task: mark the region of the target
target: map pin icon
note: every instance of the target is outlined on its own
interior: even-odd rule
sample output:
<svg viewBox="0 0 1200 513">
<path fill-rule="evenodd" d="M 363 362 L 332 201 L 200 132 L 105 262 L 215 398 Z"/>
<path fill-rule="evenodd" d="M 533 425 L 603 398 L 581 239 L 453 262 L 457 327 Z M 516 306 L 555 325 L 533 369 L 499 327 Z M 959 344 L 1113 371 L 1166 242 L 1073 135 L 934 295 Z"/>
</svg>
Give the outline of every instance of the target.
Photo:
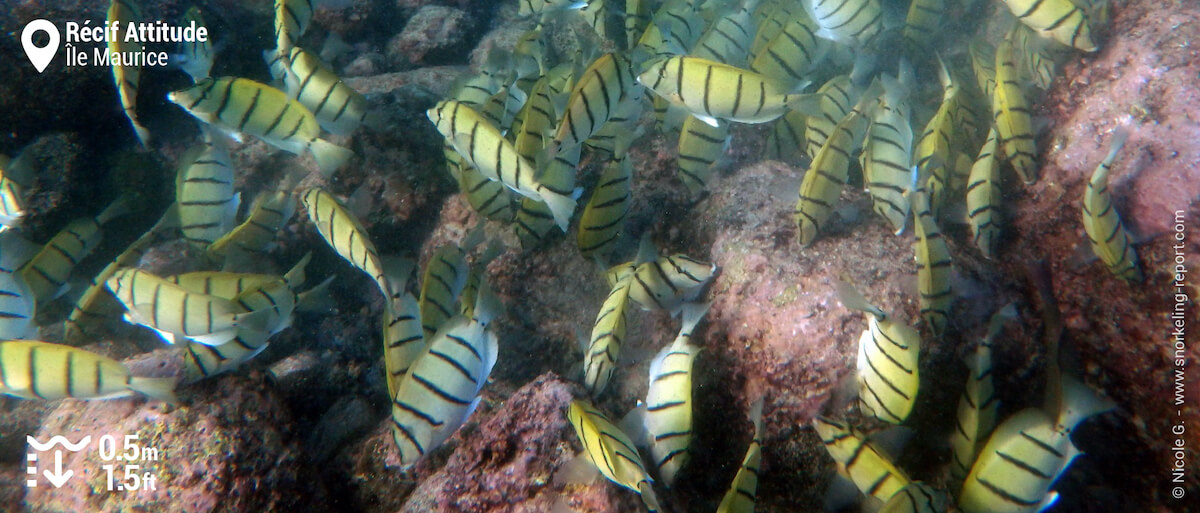
<svg viewBox="0 0 1200 513">
<path fill-rule="evenodd" d="M 23 47 L 28 57 L 39 73 L 43 72 L 55 56 L 59 48 L 60 34 L 56 26 L 50 21 L 43 19 L 38 19 L 29 22 L 23 30 L 21 38 Z M 33 35 L 39 31 L 46 32 L 49 37 L 48 45 L 38 48 L 33 41 Z"/>
</svg>

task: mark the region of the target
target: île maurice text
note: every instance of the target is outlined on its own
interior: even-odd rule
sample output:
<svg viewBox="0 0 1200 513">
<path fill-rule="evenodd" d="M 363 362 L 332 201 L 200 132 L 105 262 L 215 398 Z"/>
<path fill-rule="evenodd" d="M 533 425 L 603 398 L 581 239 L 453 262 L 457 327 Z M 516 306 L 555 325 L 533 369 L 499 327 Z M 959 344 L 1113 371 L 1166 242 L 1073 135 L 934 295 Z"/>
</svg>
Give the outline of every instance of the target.
<svg viewBox="0 0 1200 513">
<path fill-rule="evenodd" d="M 93 26 L 90 20 L 81 23 L 67 21 L 65 35 L 66 62 L 69 67 L 82 66 L 166 66 L 169 53 L 162 51 L 146 51 L 146 43 L 201 43 L 209 41 L 207 27 L 199 26 L 193 21 L 186 26 L 170 25 L 161 21 L 139 23 L 115 21 Z M 93 46 L 90 54 L 78 45 L 82 43 L 104 43 L 104 46 Z"/>
</svg>

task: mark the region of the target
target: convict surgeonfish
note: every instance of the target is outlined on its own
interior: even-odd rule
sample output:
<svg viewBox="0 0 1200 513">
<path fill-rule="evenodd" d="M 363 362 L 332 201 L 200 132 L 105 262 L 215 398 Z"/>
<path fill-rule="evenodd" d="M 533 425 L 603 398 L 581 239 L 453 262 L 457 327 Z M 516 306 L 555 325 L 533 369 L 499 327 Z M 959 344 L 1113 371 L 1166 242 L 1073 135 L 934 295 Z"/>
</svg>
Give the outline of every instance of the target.
<svg viewBox="0 0 1200 513">
<path fill-rule="evenodd" d="M 108 53 L 113 56 L 113 62 L 110 67 L 113 78 L 124 113 L 129 120 L 142 146 L 147 148 L 150 140 L 150 133 L 138 120 L 136 102 L 140 81 L 140 65 L 125 65 L 119 57 L 123 54 L 144 51 L 136 45 L 137 37 L 131 41 L 127 41 L 128 29 L 135 28 L 137 23 L 141 23 L 143 8 L 139 0 L 112 0 L 108 11 L 106 24 L 114 27 L 115 33 L 112 37 L 106 39 Z"/>
<path fill-rule="evenodd" d="M 816 32 L 817 36 L 854 47 L 863 47 L 870 43 L 883 29 L 883 11 L 879 0 L 800 0 L 820 28 Z"/>
<path fill-rule="evenodd" d="M 649 364 L 649 381 L 644 409 L 639 411 L 644 415 L 643 422 L 653 462 L 659 477 L 667 486 L 672 486 L 680 469 L 689 461 L 693 425 L 692 372 L 695 359 L 702 348 L 691 343 L 692 331 L 709 308 L 707 304 L 691 303 L 683 306 L 681 329 L 674 341 L 663 348 Z"/>
<path fill-rule="evenodd" d="M 240 141 L 242 133 L 252 135 L 277 148 L 298 155 L 307 151 L 311 152 L 322 174 L 329 177 L 353 155 L 351 151 L 320 138 L 320 125 L 311 111 L 286 93 L 267 85 L 244 78 L 221 77 L 202 80 L 189 88 L 168 93 L 168 100 L 178 105 L 198 119 Z"/>
<path fill-rule="evenodd" d="M 995 67 L 996 86 L 992 98 L 992 111 L 1000 147 L 1009 162 L 1025 184 L 1033 184 L 1037 179 L 1036 146 L 1029 106 L 1021 85 L 1012 38 L 1003 39 L 996 50 Z M 1069 4 L 1069 0 L 1060 0 Z"/>
<path fill-rule="evenodd" d="M 33 294 L 23 280 L 17 278 L 11 270 L 0 267 L 0 339 L 19 339 L 34 335 L 36 331 L 34 320 L 36 313 L 36 301 Z"/>
<path fill-rule="evenodd" d="M 863 331 L 858 344 L 857 365 L 858 397 L 863 410 L 884 421 L 899 424 L 906 420 L 914 407 L 919 389 L 919 359 L 921 340 L 917 331 L 887 315 L 879 308 L 871 304 L 850 285 L 844 282 L 838 282 L 838 296 L 845 307 L 868 313 L 868 328 Z"/>
<path fill-rule="evenodd" d="M 879 513 L 946 513 L 948 500 L 945 493 L 919 481 L 914 481 L 900 490 L 879 509 Z"/>
<path fill-rule="evenodd" d="M 923 52 L 929 52 L 931 42 L 937 38 L 939 26 L 945 21 L 945 12 L 947 8 L 947 0 L 913 0 L 909 6 L 902 31 L 902 36 L 909 55 L 915 56 Z"/>
<path fill-rule="evenodd" d="M 816 100 L 796 93 L 797 88 L 787 88 L 773 80 L 752 71 L 700 58 L 685 56 L 676 56 L 652 61 L 638 76 L 636 80 L 670 103 L 684 108 L 694 116 L 711 125 L 717 126 L 721 120 L 745 123 L 764 123 L 782 116 L 789 107 L 793 108 L 806 99 Z"/>
<path fill-rule="evenodd" d="M 743 1 L 741 6 L 733 5 L 725 7 L 727 13 L 714 21 L 701 35 L 689 53 L 694 56 L 739 67 L 747 65 L 755 33 L 755 27 L 751 20 L 752 12 L 759 0 Z"/>
<path fill-rule="evenodd" d="M 556 224 L 565 232 L 576 205 L 576 199 L 574 191 L 569 195 L 554 191 L 535 179 L 536 167 L 517 152 L 512 142 L 505 138 L 501 131 L 481 116 L 477 111 L 457 100 L 444 100 L 427 111 L 427 115 L 444 137 L 453 144 L 457 152 L 469 163 L 490 179 L 498 181 L 519 194 L 545 202 L 553 214 Z"/>
<path fill-rule="evenodd" d="M 577 235 L 577 245 L 584 258 L 591 258 L 595 255 L 604 255 L 610 252 L 624 229 L 625 218 L 630 206 L 633 174 L 633 160 L 627 157 L 619 160 L 612 160 L 605 167 L 580 218 Z"/>
<path fill-rule="evenodd" d="M 913 134 L 910 122 L 910 104 L 908 98 L 914 79 L 911 68 L 902 63 L 898 77 L 881 76 L 884 92 L 875 108 L 863 145 L 860 161 L 865 185 L 872 197 L 874 211 L 888 221 L 897 235 L 905 230 L 911 208 L 904 192 L 912 188 L 915 173 L 911 167 L 913 147 Z"/>
<path fill-rule="evenodd" d="M 805 82 L 814 68 L 824 57 L 828 48 L 828 42 L 817 37 L 815 33 L 818 28 L 816 24 L 803 9 L 793 9 L 793 15 L 776 35 L 754 54 L 749 69 L 781 83 L 794 86 Z"/>
<path fill-rule="evenodd" d="M 92 252 L 102 239 L 101 225 L 129 212 L 129 198 L 122 195 L 97 216 L 78 218 L 69 223 L 49 241 L 27 262 L 16 271 L 16 275 L 27 284 L 38 302 L 44 302 L 57 298 L 67 290 L 70 277 L 77 265 Z"/>
<path fill-rule="evenodd" d="M 316 6 L 322 0 L 274 0 L 274 33 L 276 44 L 275 49 L 264 51 L 264 56 L 268 62 L 268 68 L 273 71 L 280 70 L 278 63 L 284 59 L 310 26 Z"/>
<path fill-rule="evenodd" d="M 498 299 L 485 284 L 479 295 L 473 318 L 457 317 L 446 324 L 429 342 L 426 352 L 418 356 L 398 385 L 392 401 L 392 430 L 403 467 L 410 467 L 423 456 L 436 448 L 454 433 L 478 406 L 480 390 L 487 380 L 498 354 L 498 341 L 496 335 L 486 326 L 503 308 Z"/>
<path fill-rule="evenodd" d="M 606 479 L 639 494 L 650 513 L 657 513 L 661 509 L 652 485 L 652 480 L 644 467 L 640 456 L 632 440 L 589 401 L 585 399 L 575 399 L 571 403 L 567 413 L 567 419 L 573 427 L 583 447 L 583 453 Z"/>
<path fill-rule="evenodd" d="M 840 475 L 848 479 L 863 493 L 868 497 L 868 502 L 878 504 L 887 502 L 901 490 L 908 486 L 911 482 L 907 475 L 894 464 L 893 457 L 880 448 L 863 433 L 851 426 L 820 416 L 813 418 L 812 423 L 830 455 L 834 459 Z"/>
<path fill-rule="evenodd" d="M 0 233 L 19 224 L 25 215 L 26 191 L 34 178 L 32 171 L 26 161 L 22 156 L 12 159 L 0 154 Z"/>
<path fill-rule="evenodd" d="M 368 275 L 377 285 L 384 297 L 391 297 L 391 288 L 384 273 L 382 263 L 373 243 L 359 221 L 338 200 L 322 188 L 311 188 L 304 193 L 302 200 L 312 222 L 326 242 L 343 258 Z"/>
<path fill-rule="evenodd" d="M 703 262 L 681 254 L 659 257 L 656 249 L 648 234 L 642 238 L 639 248 L 633 280 L 630 287 L 629 297 L 644 310 L 666 310 L 673 316 L 678 314 L 683 303 L 694 300 L 716 273 L 718 267 L 714 264 Z"/>
<path fill-rule="evenodd" d="M 756 503 L 757 488 L 761 466 L 761 449 L 763 442 L 764 433 L 763 412 L 763 399 L 759 398 L 751 407 L 750 417 L 754 428 L 753 437 L 744 457 L 743 461 L 729 488 L 718 507 L 717 513 L 753 513 Z"/>
<path fill-rule="evenodd" d="M 1081 452 L 1070 439 L 1070 434 L 1082 420 L 1113 408 L 1114 404 L 1099 397 L 1082 383 L 1068 376 L 1062 376 L 1062 407 L 1055 417 L 1038 408 L 1023 410 L 1006 419 L 996 428 L 979 454 L 959 494 L 957 504 L 963 513 L 1031 513 L 1044 510 L 1056 502 L 1059 495 L 1050 488 Z"/>
<path fill-rule="evenodd" d="M 226 144 L 222 137 L 215 136 L 205 129 L 205 139 L 202 144 L 190 150 L 181 161 L 176 180 L 176 212 L 179 217 L 179 227 L 184 239 L 199 248 L 205 248 L 226 234 L 234 227 L 241 196 L 234 191 L 234 173 Z"/>
<path fill-rule="evenodd" d="M 992 348 L 1006 320 L 1014 318 L 1017 314 L 1014 304 L 1009 304 L 992 316 L 985 337 L 979 341 L 973 354 L 966 358 L 969 375 L 957 408 L 956 427 L 951 437 L 952 455 L 951 473 L 958 481 L 966 478 L 975 459 L 995 424 L 998 405 L 992 374 Z"/>
<path fill-rule="evenodd" d="M 1003 219 L 1000 210 L 1002 199 L 1002 192 L 1000 188 L 1000 167 L 997 160 L 998 134 L 993 127 L 989 132 L 987 139 L 971 167 L 966 194 L 966 204 L 969 224 L 972 232 L 974 242 L 985 258 L 992 258 L 995 253 Z"/>
<path fill-rule="evenodd" d="M 183 41 L 179 43 L 179 54 L 171 56 L 179 60 L 178 64 L 183 71 L 192 77 L 194 83 L 209 77 L 211 68 L 213 64 L 213 54 L 211 30 L 209 36 L 202 41 Z M 206 27 L 205 21 L 198 6 L 193 6 L 184 14 L 183 25 L 188 26 L 194 23 L 196 27 Z"/>
<path fill-rule="evenodd" d="M 432 337 L 442 326 L 457 313 L 456 305 L 460 294 L 465 286 L 469 268 L 464 249 L 452 244 L 446 244 L 437 248 L 426 265 L 421 282 L 419 303 L 420 317 L 426 338 Z M 463 244 L 468 249 L 475 244 Z"/>
<path fill-rule="evenodd" d="M 252 204 L 249 213 L 244 221 L 208 247 L 208 256 L 216 261 L 239 252 L 259 254 L 269 251 L 274 245 L 274 241 L 279 230 L 291 219 L 295 209 L 295 200 L 290 191 L 282 189 L 277 191 L 269 191 L 261 193 Z"/>
<path fill-rule="evenodd" d="M 1060 43 L 1087 52 L 1097 51 L 1097 46 L 1091 38 L 1089 21 L 1084 11 L 1071 0 L 1003 0 L 1003 2 L 1022 23 L 1042 34 L 1046 34 Z"/>
<path fill-rule="evenodd" d="M 617 109 L 623 95 L 634 86 L 634 80 L 629 59 L 619 54 L 608 53 L 602 55 L 590 64 L 579 77 L 574 84 L 561 117 L 552 144 L 557 150 L 579 145 L 596 133 L 609 119 Z"/>
<path fill-rule="evenodd" d="M 265 331 L 258 321 L 264 316 L 256 312 L 247 312 L 231 300 L 208 294 L 193 292 L 181 286 L 142 270 L 126 268 L 116 272 L 107 281 L 108 287 L 127 310 L 126 320 L 153 330 L 169 343 L 175 344 L 187 339 L 211 346 L 223 344 L 236 337 L 239 326 Z"/>
<path fill-rule="evenodd" d="M 537 199 L 525 197 L 520 199 L 515 217 L 514 229 L 521 241 L 522 247 L 529 248 L 535 247 L 543 241 L 556 226 L 554 215 L 547 204 Z M 576 187 L 576 171 L 583 146 L 574 146 L 557 152 L 551 160 L 542 169 L 539 181 L 548 189 L 565 194 L 574 195 Z"/>
<path fill-rule="evenodd" d="M 622 344 L 625 336 L 628 319 L 627 311 L 630 291 L 633 282 L 636 267 L 634 263 L 616 265 L 608 271 L 611 288 L 598 313 L 584 353 L 583 383 L 593 397 L 599 396 L 605 389 L 615 368 Z"/>
<path fill-rule="evenodd" d="M 1114 205 L 1108 179 L 1112 164 L 1128 137 L 1128 131 L 1123 127 L 1113 131 L 1109 153 L 1096 168 L 1087 184 L 1082 201 L 1082 219 L 1086 234 L 1093 251 L 1113 274 L 1130 283 L 1140 282 L 1143 278 L 1142 272 L 1138 265 L 1138 258 L 1132 243 L 1132 239 L 1126 230 Z"/>
<path fill-rule="evenodd" d="M 954 298 L 950 277 L 952 260 L 945 240 L 930 210 L 928 196 L 923 188 L 910 193 L 909 198 L 913 208 L 916 241 L 914 247 L 917 270 L 920 311 L 922 318 L 935 336 L 940 336 L 945 332 Z"/>
<path fill-rule="evenodd" d="M 291 76 L 285 81 L 288 95 L 296 99 L 314 115 L 321 128 L 336 135 L 349 135 L 367 118 L 369 107 L 366 99 L 358 92 L 344 83 L 340 77 L 316 55 L 298 46 L 293 46 L 288 54 L 288 58 L 279 63 L 287 68 L 285 73 Z"/>
<path fill-rule="evenodd" d="M 719 165 L 722 158 L 730 147 L 732 139 L 729 133 L 730 124 L 712 126 L 693 116 L 689 115 L 684 121 L 678 143 L 677 175 L 693 195 L 697 195 L 704 191 L 713 173 Z"/>
<path fill-rule="evenodd" d="M 174 393 L 175 378 L 134 377 L 121 362 L 79 348 L 31 340 L 0 340 L 0 393 L 27 399 L 53 400 L 66 398 L 85 399 L 107 399 L 130 396 L 136 392 L 162 401 L 177 403 Z"/>
<path fill-rule="evenodd" d="M 955 123 L 961 104 L 961 89 L 942 59 L 938 56 L 938 75 L 943 91 L 942 98 L 937 110 L 927 123 L 917 142 L 913 157 L 918 170 L 918 182 L 927 192 L 933 219 L 939 218 L 942 207 L 947 204 L 951 186 L 951 168 L 955 165 L 953 148 L 960 129 Z"/>
</svg>

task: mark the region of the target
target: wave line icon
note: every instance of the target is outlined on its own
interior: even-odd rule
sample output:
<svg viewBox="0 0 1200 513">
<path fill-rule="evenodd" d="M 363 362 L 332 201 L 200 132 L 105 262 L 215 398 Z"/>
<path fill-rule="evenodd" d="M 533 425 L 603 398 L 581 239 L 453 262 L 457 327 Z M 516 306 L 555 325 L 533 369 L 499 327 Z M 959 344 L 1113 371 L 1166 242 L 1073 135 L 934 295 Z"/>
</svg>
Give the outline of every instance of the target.
<svg viewBox="0 0 1200 513">
<path fill-rule="evenodd" d="M 51 449 L 58 445 L 62 445 L 64 449 L 70 452 L 77 452 L 83 449 L 90 444 L 91 439 L 90 435 L 86 436 L 75 444 L 71 444 L 69 440 L 61 435 L 55 435 L 50 440 L 43 444 L 33 437 L 27 434 L 27 442 L 30 447 L 37 452 L 43 452 Z"/>
</svg>

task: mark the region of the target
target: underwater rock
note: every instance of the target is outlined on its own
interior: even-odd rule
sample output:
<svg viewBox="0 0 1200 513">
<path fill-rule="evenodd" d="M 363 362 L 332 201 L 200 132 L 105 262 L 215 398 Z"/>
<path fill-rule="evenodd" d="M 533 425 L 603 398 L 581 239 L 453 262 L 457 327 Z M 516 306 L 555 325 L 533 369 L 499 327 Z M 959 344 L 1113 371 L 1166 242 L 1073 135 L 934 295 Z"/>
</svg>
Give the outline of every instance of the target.
<svg viewBox="0 0 1200 513">
<path fill-rule="evenodd" d="M 333 456 L 347 440 L 360 437 L 368 431 L 373 419 L 370 403 L 364 398 L 359 396 L 347 396 L 338 400 L 323 415 L 308 437 L 305 444 L 306 450 L 312 460 L 319 465 L 323 463 Z"/>
<path fill-rule="evenodd" d="M 6 465 L 0 465 L 0 504 L 9 505 L 17 505 L 22 504 L 23 498 L 26 492 L 26 481 L 28 475 L 25 470 L 25 466 L 22 462 L 21 464 Z"/>
<path fill-rule="evenodd" d="M 26 435 L 35 434 L 44 419 L 54 408 L 53 404 L 42 401 L 34 401 L 5 396 L 0 396 L 0 426 L 0 464 L 15 463 L 23 463 L 26 452 Z"/>
<path fill-rule="evenodd" d="M 419 9 L 408 21 L 401 33 L 392 38 L 387 45 L 387 57 L 392 66 L 399 68 L 411 67 L 416 64 L 434 64 L 453 61 L 460 52 L 472 46 L 471 38 L 476 21 L 464 10 L 447 6 L 427 5 Z"/>
<path fill-rule="evenodd" d="M 185 404 L 176 408 L 158 402 L 124 399 L 108 401 L 62 401 L 36 436 L 44 441 L 60 433 L 75 441 L 90 435 L 93 442 L 84 451 L 64 454 L 63 466 L 76 474 L 59 489 L 44 485 L 29 489 L 25 502 L 33 512 L 152 510 L 162 512 L 246 512 L 290 510 L 321 511 L 325 493 L 323 483 L 312 477 L 302 464 L 304 456 L 296 440 L 288 411 L 262 381 L 228 377 L 194 388 L 183 397 Z M 108 490 L 108 480 L 98 449 L 101 437 L 116 436 L 117 452 L 125 452 L 124 435 L 136 435 L 139 447 L 156 449 L 155 459 L 140 458 L 138 473 L 154 475 L 154 489 L 145 488 L 137 492 Z M 118 481 L 122 480 L 126 461 L 116 463 Z M 38 470 L 48 469 L 53 463 L 39 459 Z"/>
</svg>

